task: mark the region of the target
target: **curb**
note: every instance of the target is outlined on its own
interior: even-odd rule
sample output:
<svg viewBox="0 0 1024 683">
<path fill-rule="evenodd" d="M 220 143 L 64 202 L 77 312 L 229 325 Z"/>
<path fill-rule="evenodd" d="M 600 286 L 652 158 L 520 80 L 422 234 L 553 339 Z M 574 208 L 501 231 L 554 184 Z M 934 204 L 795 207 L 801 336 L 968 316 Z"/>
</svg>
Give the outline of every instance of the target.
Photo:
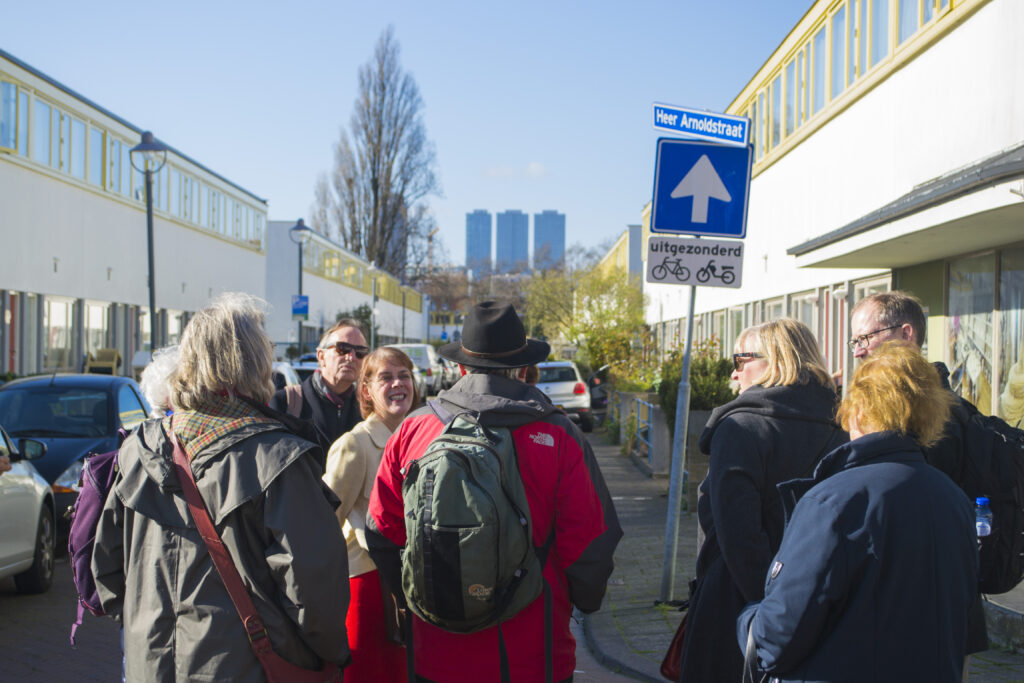
<svg viewBox="0 0 1024 683">
<path fill-rule="evenodd" d="M 654 683 L 663 683 L 664 679 L 652 676 L 633 667 L 606 653 L 600 646 L 595 638 L 591 615 L 583 614 L 582 619 L 583 628 L 586 644 L 591 653 L 600 664 L 611 671 L 625 675 L 638 680 Z"/>
<path fill-rule="evenodd" d="M 1024 640 L 1024 615 L 1018 612 L 985 599 L 984 604 L 986 619 L 986 624 L 990 646 L 1002 648 L 1015 652 L 1021 651 Z"/>
</svg>

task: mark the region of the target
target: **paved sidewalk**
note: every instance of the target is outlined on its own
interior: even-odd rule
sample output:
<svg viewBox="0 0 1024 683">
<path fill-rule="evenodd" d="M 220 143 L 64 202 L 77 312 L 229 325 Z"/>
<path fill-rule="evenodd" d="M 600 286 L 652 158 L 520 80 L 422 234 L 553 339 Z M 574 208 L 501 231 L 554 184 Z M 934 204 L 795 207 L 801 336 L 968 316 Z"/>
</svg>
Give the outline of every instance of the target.
<svg viewBox="0 0 1024 683">
<path fill-rule="evenodd" d="M 668 479 L 649 479 L 626 457 L 620 454 L 620 446 L 606 444 L 603 431 L 589 437 L 615 503 L 624 534 L 616 552 L 615 565 L 602 609 L 583 618 L 587 645 L 601 665 L 628 678 L 650 681 L 664 681 L 659 672 L 660 663 L 682 615 L 678 610 L 655 605 L 660 593 L 668 500 Z M 1024 655 L 998 649 L 992 649 L 969 658 L 969 678 L 972 683 L 1024 682 Z M 696 559 L 696 515 L 683 512 L 680 521 L 674 599 L 686 598 Z M 1010 604 L 1009 595 L 991 598 Z M 1024 616 L 1014 611 L 1016 619 L 1024 620 Z M 1024 599 L 1018 609 L 1024 611 Z"/>
</svg>

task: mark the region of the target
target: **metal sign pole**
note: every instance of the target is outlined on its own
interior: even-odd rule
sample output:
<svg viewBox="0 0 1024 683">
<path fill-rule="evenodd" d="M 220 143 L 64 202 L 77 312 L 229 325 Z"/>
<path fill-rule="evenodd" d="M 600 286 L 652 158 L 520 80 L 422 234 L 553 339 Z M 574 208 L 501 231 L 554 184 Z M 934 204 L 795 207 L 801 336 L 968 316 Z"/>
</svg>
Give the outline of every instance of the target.
<svg viewBox="0 0 1024 683">
<path fill-rule="evenodd" d="M 665 545 L 660 597 L 661 603 L 673 600 L 674 583 L 678 545 L 678 532 L 680 512 L 683 490 L 685 463 L 685 451 L 687 440 L 690 393 L 689 373 L 693 338 L 696 286 L 691 286 L 687 319 L 687 329 L 684 354 L 680 380 L 678 387 L 669 494 Z"/>
</svg>

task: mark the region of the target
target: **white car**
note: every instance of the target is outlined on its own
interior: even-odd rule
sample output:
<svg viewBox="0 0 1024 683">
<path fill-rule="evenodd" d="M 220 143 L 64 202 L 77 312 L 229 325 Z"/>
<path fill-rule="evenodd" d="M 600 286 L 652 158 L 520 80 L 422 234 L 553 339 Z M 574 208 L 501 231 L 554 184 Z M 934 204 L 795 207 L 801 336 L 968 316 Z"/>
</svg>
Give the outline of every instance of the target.
<svg viewBox="0 0 1024 683">
<path fill-rule="evenodd" d="M 46 444 L 34 439 L 18 439 L 18 448 L 0 427 L 0 455 L 9 456 L 12 469 L 0 475 L 0 580 L 13 575 L 16 589 L 22 593 L 41 593 L 49 590 L 53 578 L 56 537 L 55 503 L 52 489 L 29 461 L 41 458 L 46 452 Z"/>
<path fill-rule="evenodd" d="M 284 388 L 289 385 L 299 385 L 302 381 L 295 369 L 291 364 L 281 361 L 273 362 L 272 374 L 275 390 L 279 390 Z"/>
<path fill-rule="evenodd" d="M 562 408 L 570 418 L 578 422 L 582 431 L 589 432 L 593 430 L 594 420 L 591 410 L 591 398 L 590 391 L 583 379 L 576 364 L 570 361 L 538 362 L 539 378 L 536 386 L 549 397 L 554 404 Z"/>
</svg>

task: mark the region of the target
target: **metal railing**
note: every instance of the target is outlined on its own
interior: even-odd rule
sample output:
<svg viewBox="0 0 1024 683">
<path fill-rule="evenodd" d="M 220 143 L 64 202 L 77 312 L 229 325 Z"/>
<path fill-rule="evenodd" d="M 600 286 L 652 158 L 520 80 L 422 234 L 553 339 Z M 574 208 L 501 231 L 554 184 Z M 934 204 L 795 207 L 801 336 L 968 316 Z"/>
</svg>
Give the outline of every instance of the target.
<svg viewBox="0 0 1024 683">
<path fill-rule="evenodd" d="M 653 448 L 652 447 L 652 428 L 654 405 L 640 399 L 635 399 L 637 406 L 635 413 L 636 417 L 636 437 L 638 444 L 642 444 L 648 463 L 651 464 Z"/>
</svg>

